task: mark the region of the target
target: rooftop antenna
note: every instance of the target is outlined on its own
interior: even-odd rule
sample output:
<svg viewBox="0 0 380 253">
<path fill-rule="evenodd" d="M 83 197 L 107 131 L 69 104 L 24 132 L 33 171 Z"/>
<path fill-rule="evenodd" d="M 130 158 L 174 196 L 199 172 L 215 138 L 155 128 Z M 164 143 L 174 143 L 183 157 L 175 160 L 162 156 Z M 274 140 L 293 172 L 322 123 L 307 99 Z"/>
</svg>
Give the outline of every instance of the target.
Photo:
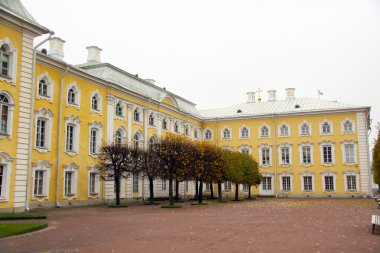
<svg viewBox="0 0 380 253">
<path fill-rule="evenodd" d="M 321 97 L 324 93 L 320 90 L 318 90 L 318 94 L 319 100 Z"/>
<path fill-rule="evenodd" d="M 259 87 L 256 91 L 256 92 L 258 96 L 258 102 L 261 102 L 262 99 L 261 96 L 262 91 Z"/>
</svg>

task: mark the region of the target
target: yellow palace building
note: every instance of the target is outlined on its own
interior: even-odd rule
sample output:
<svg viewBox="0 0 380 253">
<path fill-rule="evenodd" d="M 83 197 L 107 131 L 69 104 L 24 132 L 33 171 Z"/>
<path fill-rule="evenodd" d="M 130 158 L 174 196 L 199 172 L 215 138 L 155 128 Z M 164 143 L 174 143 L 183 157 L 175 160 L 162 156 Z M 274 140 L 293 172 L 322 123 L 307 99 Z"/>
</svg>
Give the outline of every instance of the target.
<svg viewBox="0 0 380 253">
<path fill-rule="evenodd" d="M 371 194 L 371 173 L 369 161 L 368 131 L 371 108 L 309 98 L 296 98 L 294 89 L 288 88 L 283 99 L 277 99 L 276 91 L 270 89 L 268 102 L 257 99 L 254 92 L 248 92 L 246 103 L 220 109 L 197 110 L 195 104 L 156 85 L 154 79 L 142 79 L 108 63 L 102 63 L 100 59 L 101 48 L 89 45 L 87 63 L 75 66 L 64 62 L 64 40 L 53 36 L 53 32 L 37 23 L 19 0 L 0 0 L 0 211 L 20 211 L 37 207 L 88 204 L 111 200 L 115 197 L 113 183 L 100 181 L 97 172 L 97 158 L 100 146 L 108 141 L 116 141 L 138 145 L 144 147 L 169 132 L 185 135 L 192 139 L 210 141 L 226 149 L 249 153 L 259 162 L 263 181 L 258 188 L 253 187 L 253 193 L 260 196 L 295 197 L 364 197 Z M 148 183 L 138 175 L 132 175 L 122 182 L 121 198 L 128 199 L 148 197 Z M 33 38 L 49 33 L 49 47 L 48 51 L 33 47 Z M 155 196 L 162 197 L 168 196 L 168 181 L 157 179 L 155 183 Z M 194 192 L 194 182 L 180 182 L 180 195 L 191 196 Z M 223 182 L 224 194 L 234 191 L 231 182 Z M 239 189 L 242 193 L 248 191 L 247 186 L 242 185 Z"/>
</svg>

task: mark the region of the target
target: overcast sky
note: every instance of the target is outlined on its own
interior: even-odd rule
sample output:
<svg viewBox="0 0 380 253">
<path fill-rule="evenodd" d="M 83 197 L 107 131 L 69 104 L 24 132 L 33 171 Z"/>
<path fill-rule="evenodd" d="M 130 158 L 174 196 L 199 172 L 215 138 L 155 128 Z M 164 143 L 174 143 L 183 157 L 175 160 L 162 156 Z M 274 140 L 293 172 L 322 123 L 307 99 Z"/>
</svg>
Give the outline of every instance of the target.
<svg viewBox="0 0 380 253">
<path fill-rule="evenodd" d="M 72 64 L 84 63 L 87 57 L 86 46 L 95 45 L 103 49 L 101 56 L 102 61 L 110 63 L 142 78 L 154 78 L 157 84 L 197 104 L 198 110 L 228 106 L 246 101 L 246 91 L 264 90 L 263 99 L 267 99 L 266 90 L 276 89 L 278 98 L 285 98 L 285 87 L 295 87 L 297 97 L 318 97 L 318 88 L 325 93 L 321 98 L 357 105 L 372 106 L 373 127 L 380 119 L 380 0 L 248 0 L 244 1 L 208 0 L 193 0 L 189 1 L 171 0 L 110 0 L 106 1 L 90 0 L 21 0 L 38 22 L 52 30 L 65 41 L 65 61 Z"/>
</svg>

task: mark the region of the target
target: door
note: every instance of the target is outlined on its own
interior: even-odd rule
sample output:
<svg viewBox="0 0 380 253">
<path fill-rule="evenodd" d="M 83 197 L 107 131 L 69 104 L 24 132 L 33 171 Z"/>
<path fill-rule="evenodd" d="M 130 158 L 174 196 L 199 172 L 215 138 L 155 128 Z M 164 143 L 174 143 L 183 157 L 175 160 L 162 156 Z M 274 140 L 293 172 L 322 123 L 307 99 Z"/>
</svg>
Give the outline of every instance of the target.
<svg viewBox="0 0 380 253">
<path fill-rule="evenodd" d="M 266 176 L 262 178 L 262 181 L 260 187 L 260 195 L 266 196 L 273 195 L 273 181 L 271 176 Z"/>
</svg>

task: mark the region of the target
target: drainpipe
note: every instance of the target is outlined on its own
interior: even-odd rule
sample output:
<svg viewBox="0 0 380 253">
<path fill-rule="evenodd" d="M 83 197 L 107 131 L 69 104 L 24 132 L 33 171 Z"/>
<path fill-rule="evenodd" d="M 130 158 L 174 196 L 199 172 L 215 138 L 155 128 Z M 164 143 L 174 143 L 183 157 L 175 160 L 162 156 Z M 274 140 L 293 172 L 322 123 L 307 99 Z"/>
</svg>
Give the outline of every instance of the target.
<svg viewBox="0 0 380 253">
<path fill-rule="evenodd" d="M 60 171 L 61 150 L 61 146 L 62 118 L 62 113 L 63 107 L 62 109 L 63 101 L 63 82 L 64 78 L 68 72 L 69 70 L 69 66 L 68 64 L 65 71 L 62 75 L 60 79 L 60 91 L 59 106 L 58 123 L 58 127 L 57 142 L 58 140 L 57 149 L 57 153 L 56 174 L 56 186 L 55 203 L 57 208 L 60 208 L 61 206 L 59 202 L 59 185 L 60 179 L 59 181 Z"/>
<path fill-rule="evenodd" d="M 275 121 L 274 114 L 272 114 L 273 128 L 273 154 L 274 164 L 273 162 L 274 168 L 274 193 L 276 198 L 278 197 L 277 192 L 277 151 L 276 136 L 277 132 L 276 125 Z"/>
<path fill-rule="evenodd" d="M 26 186 L 27 190 L 26 192 L 25 211 L 28 212 L 29 210 L 29 204 L 30 188 L 29 190 L 30 185 L 29 180 L 30 182 L 30 172 L 32 165 L 32 154 L 33 148 L 32 150 L 33 142 L 33 128 L 34 116 L 35 84 L 35 70 L 37 49 L 54 35 L 54 31 L 49 31 L 49 37 L 45 39 L 34 47 L 33 49 L 32 70 L 32 80 L 31 95 L 30 116 L 31 116 L 29 126 L 30 132 L 29 139 L 28 156 L 28 160 L 27 177 Z"/>
<path fill-rule="evenodd" d="M 368 154 L 370 154 L 369 141 L 369 137 L 371 133 L 371 126 L 367 124 L 371 123 L 370 122 L 370 110 L 367 110 L 366 115 L 366 122 L 365 126 L 366 128 L 368 133 L 366 142 L 367 146 L 367 150 Z M 368 163 L 369 187 L 369 191 L 367 195 L 367 197 L 369 193 L 372 197 L 373 196 L 372 181 L 373 181 L 372 172 L 371 166 L 370 157 L 368 157 Z"/>
</svg>

